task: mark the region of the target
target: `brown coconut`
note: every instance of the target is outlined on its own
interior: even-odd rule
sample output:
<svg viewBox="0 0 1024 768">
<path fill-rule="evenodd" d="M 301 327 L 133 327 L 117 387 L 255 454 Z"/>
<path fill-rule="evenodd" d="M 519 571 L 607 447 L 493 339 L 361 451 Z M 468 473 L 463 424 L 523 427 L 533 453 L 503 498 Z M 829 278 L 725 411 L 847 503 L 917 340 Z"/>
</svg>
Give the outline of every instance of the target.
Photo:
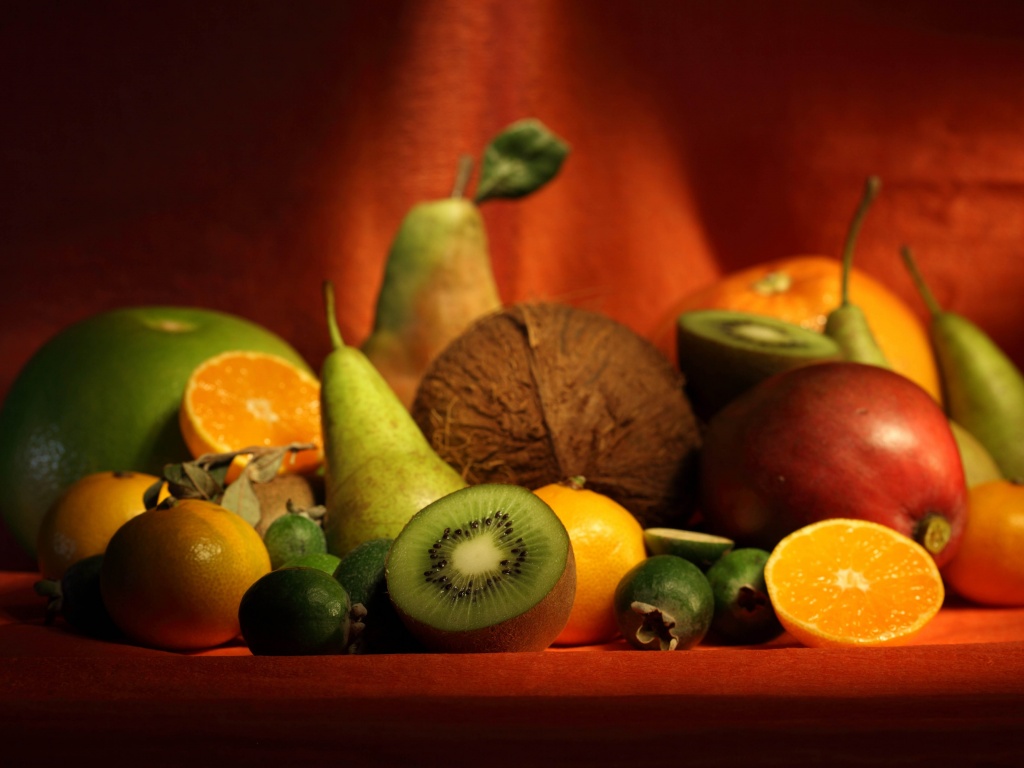
<svg viewBox="0 0 1024 768">
<path fill-rule="evenodd" d="M 605 315 L 556 303 L 523 303 L 482 318 L 447 346 L 426 371 L 412 406 L 412 415 L 437 452 L 471 483 L 514 483 L 533 489 L 574 476 L 584 476 L 588 488 L 611 497 L 633 513 L 644 527 L 688 523 L 696 498 L 696 468 L 700 437 L 681 373 L 647 340 Z"/>
</svg>

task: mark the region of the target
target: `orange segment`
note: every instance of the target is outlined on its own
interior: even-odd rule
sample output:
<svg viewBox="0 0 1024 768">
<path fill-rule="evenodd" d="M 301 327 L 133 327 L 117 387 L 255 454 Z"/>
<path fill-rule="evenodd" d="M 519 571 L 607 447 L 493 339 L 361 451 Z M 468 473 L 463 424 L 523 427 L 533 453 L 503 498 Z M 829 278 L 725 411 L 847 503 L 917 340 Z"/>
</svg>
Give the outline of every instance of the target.
<svg viewBox="0 0 1024 768">
<path fill-rule="evenodd" d="M 778 544 L 765 565 L 764 574 L 770 598 L 780 621 L 790 634 L 805 645 L 839 647 L 885 645 L 906 641 L 924 627 L 941 608 L 944 597 L 943 582 L 933 559 L 925 549 L 908 537 L 880 524 L 859 520 L 831 519 L 806 526 L 789 535 Z"/>
<path fill-rule="evenodd" d="M 318 449 L 293 453 L 286 459 L 283 469 L 292 472 L 314 471 L 322 462 L 322 443 L 320 413 L 320 384 L 316 378 L 284 359 L 265 353 L 233 351 L 210 358 L 195 369 L 189 378 L 179 414 L 183 437 L 194 458 L 209 453 L 224 453 L 256 446 L 283 446 L 294 442 L 315 444 Z"/>
</svg>

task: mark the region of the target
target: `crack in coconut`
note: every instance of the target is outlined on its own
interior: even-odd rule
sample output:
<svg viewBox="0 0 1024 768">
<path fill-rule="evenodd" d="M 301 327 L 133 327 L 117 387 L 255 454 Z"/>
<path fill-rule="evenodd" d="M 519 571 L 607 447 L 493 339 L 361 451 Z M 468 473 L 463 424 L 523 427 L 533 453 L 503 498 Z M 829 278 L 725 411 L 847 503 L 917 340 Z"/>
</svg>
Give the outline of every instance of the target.
<svg viewBox="0 0 1024 768">
<path fill-rule="evenodd" d="M 623 325 L 603 315 L 555 303 L 517 304 L 478 320 L 439 355 L 424 374 L 411 412 L 437 452 L 472 484 L 483 482 L 513 483 L 533 489 L 575 475 L 587 476 L 590 489 L 606 494 L 630 510 L 645 525 L 681 525 L 689 520 L 695 496 L 697 451 L 700 441 L 697 425 L 684 390 L 683 376 L 652 344 Z"/>
</svg>

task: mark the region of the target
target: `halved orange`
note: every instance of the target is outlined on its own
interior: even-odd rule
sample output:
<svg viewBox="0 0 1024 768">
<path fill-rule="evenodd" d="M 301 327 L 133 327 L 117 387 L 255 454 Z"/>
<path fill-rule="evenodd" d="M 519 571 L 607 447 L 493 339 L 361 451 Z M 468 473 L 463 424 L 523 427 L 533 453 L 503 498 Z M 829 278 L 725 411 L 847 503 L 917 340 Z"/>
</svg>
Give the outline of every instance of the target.
<svg viewBox="0 0 1024 768">
<path fill-rule="evenodd" d="M 253 447 L 283 446 L 293 443 L 314 443 L 317 449 L 290 453 L 281 470 L 301 473 L 314 471 L 323 460 L 320 412 L 320 383 L 316 377 L 285 359 L 266 353 L 231 351 L 214 356 L 201 364 L 189 376 L 179 414 L 179 423 L 186 444 L 194 459 L 209 453 L 227 453 Z M 228 474 L 229 479 L 236 475 L 244 461 L 239 461 Z"/>
<path fill-rule="evenodd" d="M 905 535 L 878 523 L 849 519 L 831 519 L 804 526 L 780 541 L 763 568 L 770 599 L 781 623 L 792 636 L 805 645 L 819 647 L 876 646 L 903 643 L 922 629 L 940 610 L 944 597 L 943 581 L 933 559 L 924 548 Z"/>
</svg>

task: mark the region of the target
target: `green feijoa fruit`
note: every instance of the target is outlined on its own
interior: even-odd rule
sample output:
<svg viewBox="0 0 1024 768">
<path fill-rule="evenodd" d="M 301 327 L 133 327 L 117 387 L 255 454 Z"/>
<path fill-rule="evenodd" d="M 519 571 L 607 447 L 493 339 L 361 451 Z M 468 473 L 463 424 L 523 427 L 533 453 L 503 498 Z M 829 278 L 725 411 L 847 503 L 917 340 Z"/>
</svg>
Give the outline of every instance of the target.
<svg viewBox="0 0 1024 768">
<path fill-rule="evenodd" d="M 646 528 L 643 533 L 645 544 L 650 555 L 659 555 L 666 554 L 681 557 L 690 561 L 705 571 L 724 554 L 733 548 L 734 544 L 732 539 L 696 531 L 668 528 Z"/>
<path fill-rule="evenodd" d="M 654 555 L 640 562 L 624 575 L 616 589 L 613 602 L 617 623 L 622 634 L 629 644 L 640 650 L 686 650 L 700 643 L 709 630 L 714 610 L 714 599 L 710 585 L 703 572 L 693 562 L 673 555 Z"/>
<path fill-rule="evenodd" d="M 78 561 L 69 566 L 60 580 L 42 580 L 35 585 L 36 593 L 51 598 L 47 610 L 47 623 L 51 622 L 56 615 L 60 615 L 71 628 L 92 637 L 111 640 L 122 638 L 122 633 L 110 616 L 103 601 L 100 589 L 100 573 L 104 554 L 96 554 Z"/>
<path fill-rule="evenodd" d="M 290 513 L 276 519 L 267 529 L 264 535 L 264 542 L 268 551 L 273 569 L 279 568 L 298 557 L 309 554 L 326 553 L 327 547 L 325 534 L 319 522 L 302 513 Z"/>
<path fill-rule="evenodd" d="M 346 653 L 348 649 L 351 623 L 349 596 L 332 575 L 316 568 L 300 567 L 284 567 L 270 572 L 259 579 L 244 593 L 239 606 L 239 621 L 243 638 L 254 655 L 321 655 Z"/>
<path fill-rule="evenodd" d="M 348 552 L 341 560 L 333 575 L 348 592 L 353 605 L 361 604 L 367 612 L 362 619 L 364 629 L 353 643 L 352 652 L 365 654 L 409 652 L 424 650 L 400 619 L 388 595 L 385 576 L 385 562 L 393 539 L 381 538 L 364 542 Z"/>
<path fill-rule="evenodd" d="M 500 484 L 479 484 L 455 491 L 428 505 L 415 514 L 394 540 L 386 560 L 385 575 L 389 596 L 403 622 L 427 649 L 448 652 L 492 652 L 545 650 L 567 624 L 575 593 L 576 577 L 574 556 L 568 533 L 556 514 L 543 500 L 524 487 Z"/>
<path fill-rule="evenodd" d="M 727 644 L 757 644 L 769 641 L 782 633 L 783 629 L 777 618 L 769 597 L 764 577 L 764 566 L 771 553 L 757 548 L 739 548 L 726 554 L 708 570 L 707 575 L 714 597 L 715 607 L 710 636 L 715 640 Z"/>
<path fill-rule="evenodd" d="M 335 555 L 324 552 L 314 552 L 301 555 L 286 562 L 281 566 L 282 568 L 293 567 L 305 567 L 316 568 L 325 572 L 325 573 L 333 575 L 340 562 L 340 558 Z"/>
</svg>

